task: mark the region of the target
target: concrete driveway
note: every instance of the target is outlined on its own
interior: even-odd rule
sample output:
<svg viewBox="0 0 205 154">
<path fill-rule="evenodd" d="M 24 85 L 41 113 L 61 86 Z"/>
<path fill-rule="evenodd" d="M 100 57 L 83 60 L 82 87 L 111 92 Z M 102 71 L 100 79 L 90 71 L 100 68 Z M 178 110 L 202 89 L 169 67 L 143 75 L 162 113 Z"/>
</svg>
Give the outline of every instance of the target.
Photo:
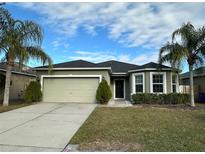
<svg viewBox="0 0 205 154">
<path fill-rule="evenodd" d="M 97 106 L 94 104 L 71 104 L 49 103 L 41 103 L 29 106 L 3 113 L 0 113 L 0 152 L 7 151 L 53 151 L 62 151 L 63 149 L 75 133 L 88 117 L 95 108 Z"/>
</svg>

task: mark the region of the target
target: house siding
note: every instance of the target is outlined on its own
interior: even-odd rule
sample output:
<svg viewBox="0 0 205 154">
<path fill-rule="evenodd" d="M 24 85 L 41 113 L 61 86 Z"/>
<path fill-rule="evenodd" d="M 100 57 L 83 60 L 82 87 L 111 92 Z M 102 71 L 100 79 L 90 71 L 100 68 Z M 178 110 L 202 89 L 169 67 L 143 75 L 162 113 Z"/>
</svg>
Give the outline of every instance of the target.
<svg viewBox="0 0 205 154">
<path fill-rule="evenodd" d="M 126 87 L 125 91 L 126 97 L 125 96 L 126 100 L 130 100 L 131 96 L 130 98 L 130 93 L 131 93 L 130 89 L 131 85 L 130 87 L 130 80 L 129 82 L 130 78 L 128 76 L 125 81 L 125 87 Z"/>
<path fill-rule="evenodd" d="M 102 75 L 107 81 L 110 86 L 112 93 L 112 101 L 114 98 L 114 80 L 117 79 L 125 79 L 125 99 L 127 100 L 131 100 L 131 94 L 133 91 L 133 86 L 132 88 L 133 82 L 132 77 L 132 73 L 128 74 L 130 75 L 126 77 L 118 77 L 110 76 L 109 72 L 106 70 L 55 70 L 51 72 L 50 75 L 87 75 Z M 151 92 L 150 89 L 150 71 L 144 71 L 145 72 L 138 72 L 140 73 L 144 73 L 145 81 L 145 91 L 146 93 L 150 93 Z M 167 93 L 171 93 L 172 92 L 171 75 L 172 75 L 171 71 L 166 71 L 166 89 Z M 48 75 L 48 71 L 44 71 L 40 70 L 42 71 L 37 71 L 37 73 L 39 77 L 42 75 Z M 151 71 L 152 72 L 158 72 L 156 71 Z"/>
<path fill-rule="evenodd" d="M 150 72 L 145 72 L 145 86 L 144 84 L 145 88 L 145 93 L 150 93 Z"/>
<path fill-rule="evenodd" d="M 167 86 L 166 84 L 167 89 L 167 93 L 172 93 L 172 76 L 171 78 L 172 74 L 171 72 L 166 72 L 166 78 L 167 84 L 166 82 Z"/>
<path fill-rule="evenodd" d="M 70 74 L 75 75 L 102 75 L 108 83 L 110 86 L 110 76 L 108 71 L 106 70 L 53 70 L 55 71 L 51 71 L 51 73 L 49 75 L 72 75 Z M 49 71 L 39 71 L 38 69 L 37 74 L 40 78 L 41 76 L 42 75 L 48 75 L 48 72 Z"/>
<path fill-rule="evenodd" d="M 20 74 L 16 74 L 12 73 L 11 78 L 10 94 L 9 99 L 12 101 L 19 100 L 23 99 L 23 93 L 24 91 L 31 81 L 35 81 L 36 79 L 36 77 L 28 76 Z M 0 97 L 0 101 L 4 100 L 3 99 L 3 92 L 2 95 Z M 6 74 L 4 73 L 0 73 L 4 75 Z"/>
</svg>

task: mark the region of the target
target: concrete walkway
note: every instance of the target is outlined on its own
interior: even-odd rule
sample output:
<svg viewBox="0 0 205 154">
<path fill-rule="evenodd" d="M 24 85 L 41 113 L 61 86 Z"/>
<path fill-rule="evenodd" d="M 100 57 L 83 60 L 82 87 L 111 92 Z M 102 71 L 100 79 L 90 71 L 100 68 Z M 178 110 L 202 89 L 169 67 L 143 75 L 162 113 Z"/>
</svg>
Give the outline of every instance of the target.
<svg viewBox="0 0 205 154">
<path fill-rule="evenodd" d="M 71 104 L 49 103 L 40 103 L 38 104 L 29 106 L 14 110 L 8 112 L 0 113 L 0 152 L 9 151 L 17 152 L 18 151 L 25 151 L 29 152 L 42 151 L 62 151 L 63 149 L 75 133 L 88 117 L 95 108 L 97 106 L 94 104 Z"/>
<path fill-rule="evenodd" d="M 125 100 L 112 100 L 107 103 L 109 104 L 103 105 L 101 106 L 105 107 L 131 107 L 132 105 L 133 104 L 129 101 Z"/>
</svg>

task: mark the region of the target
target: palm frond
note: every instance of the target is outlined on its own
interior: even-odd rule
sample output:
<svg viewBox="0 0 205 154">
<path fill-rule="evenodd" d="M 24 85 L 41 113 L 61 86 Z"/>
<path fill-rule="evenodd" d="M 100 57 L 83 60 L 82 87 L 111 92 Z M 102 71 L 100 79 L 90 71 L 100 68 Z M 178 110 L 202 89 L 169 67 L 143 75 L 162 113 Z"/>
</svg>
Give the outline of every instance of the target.
<svg viewBox="0 0 205 154">
<path fill-rule="evenodd" d="M 184 58 L 186 57 L 187 53 L 186 49 L 182 46 L 177 43 L 170 43 L 168 42 L 167 44 L 160 49 L 158 62 L 161 64 L 168 62 L 172 67 L 173 68 L 178 68 L 176 69 L 180 68 L 181 62 L 183 59 Z"/>
<path fill-rule="evenodd" d="M 189 50 L 189 52 L 191 52 L 196 49 L 197 44 L 198 40 L 198 32 L 190 22 L 186 23 L 188 24 L 183 24 L 182 27 L 176 30 L 172 33 L 172 41 L 173 43 L 178 36 L 181 37 L 182 45 L 183 46 L 188 48 Z"/>
<path fill-rule="evenodd" d="M 32 57 L 30 58 L 35 59 L 41 62 L 43 65 L 48 64 L 48 65 L 51 70 L 52 66 L 52 62 L 53 64 L 52 60 L 49 55 L 48 55 L 44 52 L 42 48 L 38 47 L 30 46 L 29 47 L 25 47 L 25 51 L 28 53 L 29 57 Z"/>
<path fill-rule="evenodd" d="M 22 34 L 21 37 L 21 38 L 24 42 L 24 44 L 30 45 L 32 44 L 40 46 L 42 42 L 43 38 L 43 32 L 40 26 L 32 21 L 24 21 L 23 26 L 21 28 L 20 33 Z"/>
</svg>

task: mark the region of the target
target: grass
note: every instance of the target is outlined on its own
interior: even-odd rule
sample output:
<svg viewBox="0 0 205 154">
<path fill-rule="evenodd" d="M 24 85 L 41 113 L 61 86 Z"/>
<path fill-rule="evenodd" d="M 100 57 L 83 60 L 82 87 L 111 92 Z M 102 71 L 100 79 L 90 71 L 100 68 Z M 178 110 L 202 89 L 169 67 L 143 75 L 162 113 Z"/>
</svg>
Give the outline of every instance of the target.
<svg viewBox="0 0 205 154">
<path fill-rule="evenodd" d="M 205 151 L 205 110 L 190 110 L 158 108 L 139 108 L 133 107 L 123 108 L 119 108 L 97 107 L 91 115 L 70 141 L 70 144 L 79 144 L 82 151 Z"/>
<path fill-rule="evenodd" d="M 5 112 L 16 109 L 30 105 L 31 105 L 31 103 L 19 102 L 12 102 L 8 105 L 10 106 L 2 106 L 2 104 L 0 104 L 0 113 Z"/>
</svg>

